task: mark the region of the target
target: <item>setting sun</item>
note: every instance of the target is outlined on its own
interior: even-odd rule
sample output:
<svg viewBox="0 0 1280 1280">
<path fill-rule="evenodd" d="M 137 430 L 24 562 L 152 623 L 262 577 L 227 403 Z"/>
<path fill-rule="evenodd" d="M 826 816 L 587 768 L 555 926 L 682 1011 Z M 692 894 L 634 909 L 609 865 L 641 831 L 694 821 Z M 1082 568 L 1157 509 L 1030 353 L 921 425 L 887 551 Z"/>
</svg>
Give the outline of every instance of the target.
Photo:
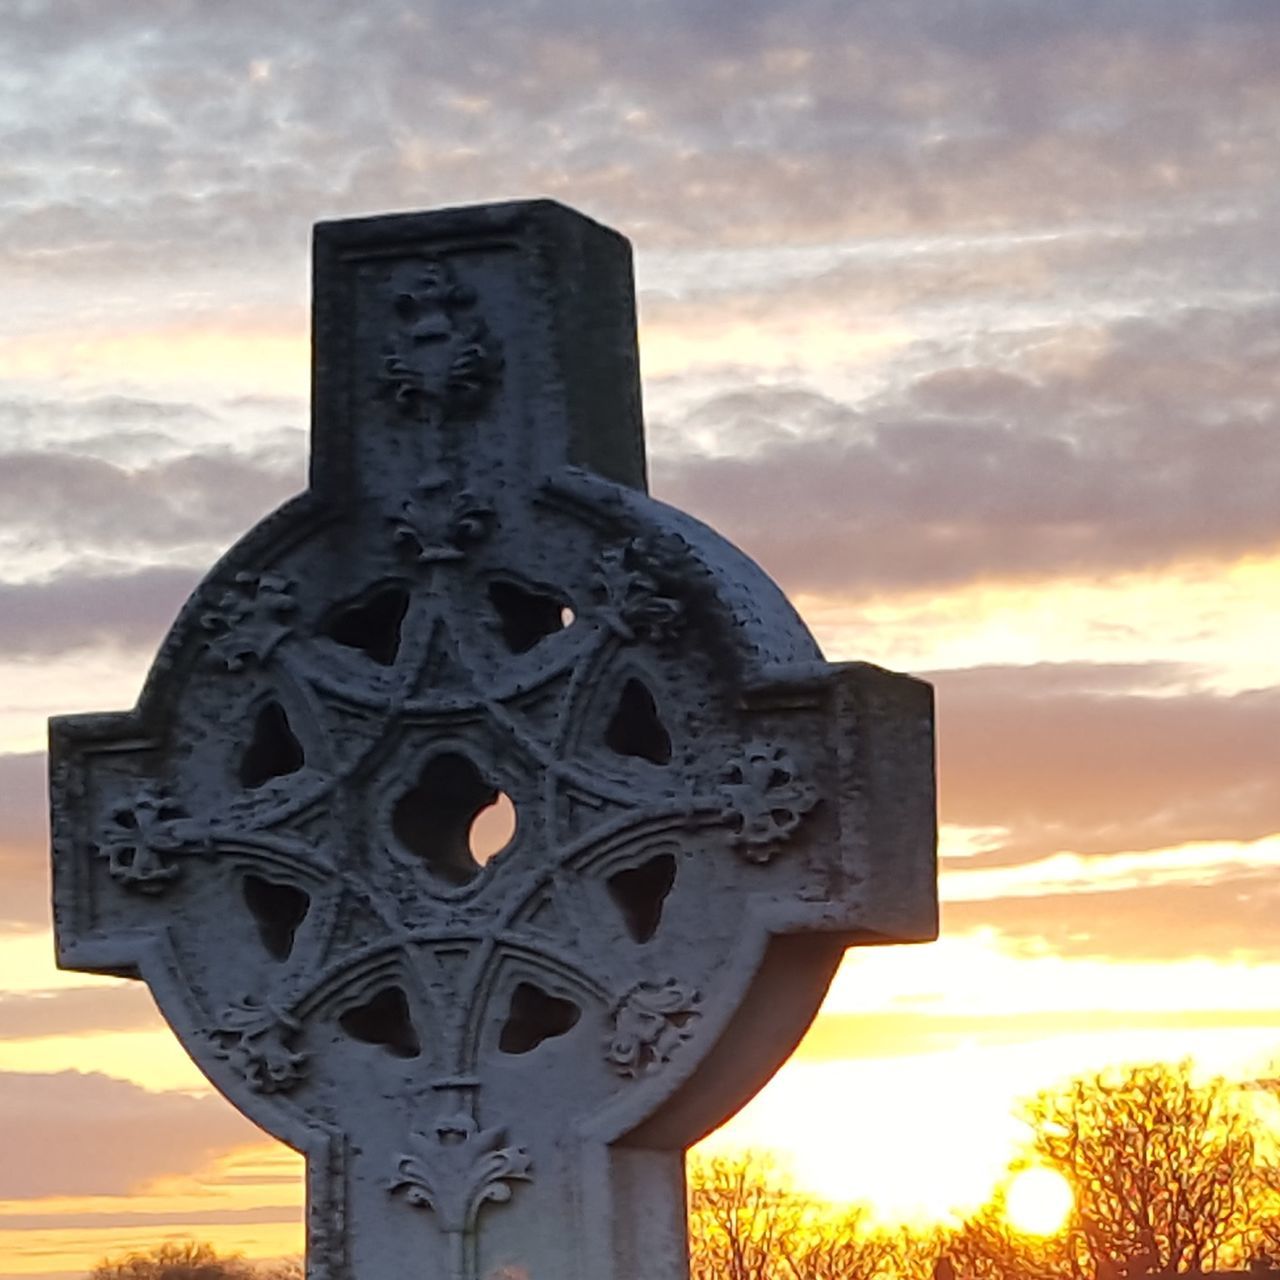
<svg viewBox="0 0 1280 1280">
<path fill-rule="evenodd" d="M 1030 1235 L 1048 1236 L 1054 1234 L 1063 1227 L 1072 1210 L 1074 1202 L 1073 1192 L 1067 1179 L 1053 1169 L 1038 1166 L 1023 1170 L 1014 1176 L 1006 1190 L 1006 1216 L 1009 1223 L 1015 1230 Z"/>
</svg>

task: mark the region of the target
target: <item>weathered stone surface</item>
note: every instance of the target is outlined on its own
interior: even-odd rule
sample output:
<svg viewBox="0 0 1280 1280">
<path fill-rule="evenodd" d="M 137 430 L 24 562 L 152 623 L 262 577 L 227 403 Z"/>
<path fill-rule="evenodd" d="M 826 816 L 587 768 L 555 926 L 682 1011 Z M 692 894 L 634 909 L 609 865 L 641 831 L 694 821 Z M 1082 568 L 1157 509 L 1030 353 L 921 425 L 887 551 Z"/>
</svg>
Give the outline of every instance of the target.
<svg viewBox="0 0 1280 1280">
<path fill-rule="evenodd" d="M 134 712 L 62 718 L 51 725 L 56 928 L 61 965 L 142 978 L 193 1058 L 237 1108 L 308 1156 L 310 1274 L 327 1280 L 528 1275 L 536 1280 L 670 1280 L 685 1275 L 683 1151 L 756 1092 L 798 1042 L 848 944 L 921 940 L 935 934 L 932 712 L 928 686 L 866 665 L 826 665 L 799 617 L 759 569 L 701 524 L 646 497 L 628 244 L 614 233 L 547 201 L 320 225 L 316 238 L 313 470 L 310 490 L 262 522 L 216 566 L 175 623 Z M 472 851 L 471 825 L 500 792 L 515 810 L 514 836 L 487 861 Z"/>
</svg>

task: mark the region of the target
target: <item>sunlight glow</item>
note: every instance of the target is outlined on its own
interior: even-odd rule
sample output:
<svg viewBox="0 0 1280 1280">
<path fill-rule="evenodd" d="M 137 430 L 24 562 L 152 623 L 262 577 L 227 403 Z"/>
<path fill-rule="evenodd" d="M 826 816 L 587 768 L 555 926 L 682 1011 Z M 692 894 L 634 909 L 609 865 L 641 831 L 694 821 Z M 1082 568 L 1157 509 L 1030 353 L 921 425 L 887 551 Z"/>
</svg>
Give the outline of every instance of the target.
<svg viewBox="0 0 1280 1280">
<path fill-rule="evenodd" d="M 1048 1236 L 1057 1233 L 1065 1224 L 1074 1206 L 1074 1198 L 1071 1186 L 1065 1177 L 1053 1169 L 1041 1165 L 1022 1170 L 1013 1177 L 1006 1190 L 1005 1211 L 1008 1222 L 1016 1230 L 1027 1235 Z"/>
</svg>

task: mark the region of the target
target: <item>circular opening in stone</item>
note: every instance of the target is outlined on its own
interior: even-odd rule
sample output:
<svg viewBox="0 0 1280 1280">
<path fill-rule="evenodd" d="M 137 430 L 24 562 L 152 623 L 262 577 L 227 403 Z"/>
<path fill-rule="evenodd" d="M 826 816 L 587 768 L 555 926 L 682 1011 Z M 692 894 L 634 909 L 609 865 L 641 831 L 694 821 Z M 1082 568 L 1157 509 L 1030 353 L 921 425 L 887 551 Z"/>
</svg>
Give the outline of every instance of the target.
<svg viewBox="0 0 1280 1280">
<path fill-rule="evenodd" d="M 509 797 L 491 784 L 465 755 L 448 751 L 427 760 L 416 784 L 402 795 L 392 810 L 392 829 L 396 838 L 407 850 L 421 858 L 431 872 L 451 885 L 465 884 L 512 841 L 516 824 L 515 808 Z"/>
</svg>

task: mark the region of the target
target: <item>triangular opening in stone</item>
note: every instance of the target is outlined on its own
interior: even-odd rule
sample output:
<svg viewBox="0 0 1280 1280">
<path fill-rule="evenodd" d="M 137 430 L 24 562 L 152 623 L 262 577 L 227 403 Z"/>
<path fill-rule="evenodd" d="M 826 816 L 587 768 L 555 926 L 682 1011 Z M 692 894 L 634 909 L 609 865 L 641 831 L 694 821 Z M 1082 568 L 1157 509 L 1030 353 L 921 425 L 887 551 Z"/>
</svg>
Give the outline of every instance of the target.
<svg viewBox="0 0 1280 1280">
<path fill-rule="evenodd" d="M 543 639 L 568 627 L 574 620 L 573 610 L 563 601 L 547 593 L 532 591 L 510 581 L 498 579 L 489 584 L 489 598 L 498 617 L 503 638 L 510 651 L 517 654 L 527 652 Z"/>
<path fill-rule="evenodd" d="M 577 1024 L 581 1015 L 581 1009 L 572 1001 L 554 996 L 531 982 L 520 982 L 512 993 L 508 1016 L 500 1033 L 499 1048 L 504 1053 L 518 1055 L 530 1052 L 545 1041 L 565 1034 Z"/>
<path fill-rule="evenodd" d="M 389 666 L 393 664 L 400 649 L 402 624 L 409 605 L 409 592 L 399 584 L 382 587 L 362 602 L 344 607 L 334 614 L 324 629 L 324 633 L 341 645 L 358 650 L 380 665 Z"/>
<path fill-rule="evenodd" d="M 664 904 L 674 884 L 676 872 L 676 859 L 671 853 L 655 855 L 639 866 L 622 870 L 609 877 L 607 885 L 611 898 L 620 910 L 629 934 L 637 943 L 645 943 L 652 939 L 660 923 Z"/>
<path fill-rule="evenodd" d="M 301 769 L 305 761 L 303 748 L 291 729 L 286 713 L 278 701 L 272 700 L 264 704 L 258 711 L 251 740 L 241 760 L 240 779 L 245 788 L 257 788 L 277 777 L 285 776 Z"/>
<path fill-rule="evenodd" d="M 393 985 L 380 989 L 364 1003 L 341 1014 L 338 1021 L 344 1031 L 357 1040 L 383 1048 L 396 1057 L 413 1058 L 419 1056 L 421 1045 L 410 1016 L 407 999 L 403 990 L 398 986 Z"/>
<path fill-rule="evenodd" d="M 633 677 L 627 679 L 613 715 L 605 732 L 605 744 L 617 754 L 644 759 L 658 765 L 669 764 L 672 753 L 671 738 L 660 718 L 653 695 L 641 681 Z"/>
<path fill-rule="evenodd" d="M 306 915 L 310 905 L 310 895 L 294 886 L 270 881 L 251 874 L 244 877 L 242 888 L 244 900 L 255 921 L 262 945 L 274 959 L 284 961 L 291 954 L 296 932 Z"/>
</svg>

